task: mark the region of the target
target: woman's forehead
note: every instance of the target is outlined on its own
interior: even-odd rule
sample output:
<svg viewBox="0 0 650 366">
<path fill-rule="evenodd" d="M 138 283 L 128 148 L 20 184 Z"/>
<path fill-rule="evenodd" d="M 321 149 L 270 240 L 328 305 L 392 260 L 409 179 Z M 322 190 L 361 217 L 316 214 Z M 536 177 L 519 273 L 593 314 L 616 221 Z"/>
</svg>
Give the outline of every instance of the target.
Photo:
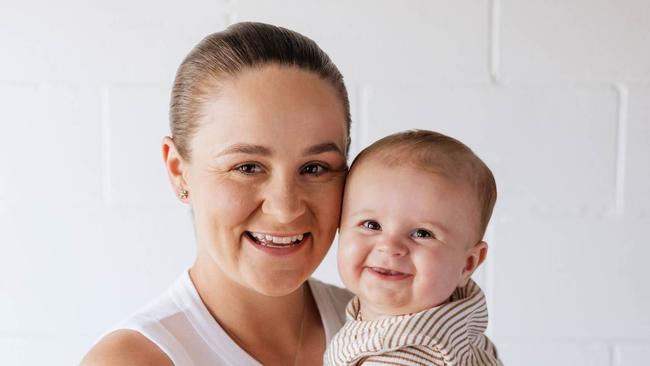
<svg viewBox="0 0 650 366">
<path fill-rule="evenodd" d="M 246 73 L 241 77 L 220 86 L 214 96 L 207 96 L 198 120 L 196 133 L 192 141 L 192 151 L 199 154 L 213 156 L 230 152 L 254 152 L 268 155 L 285 153 L 300 156 L 306 152 L 320 150 L 320 152 L 333 151 L 345 156 L 347 137 L 345 114 L 342 103 L 333 89 L 327 83 L 311 73 L 291 69 L 269 70 L 261 70 L 247 80 Z"/>
<path fill-rule="evenodd" d="M 199 121 L 195 140 L 197 144 L 205 143 L 219 150 L 235 144 L 245 144 L 265 146 L 271 148 L 289 144 L 304 149 L 317 145 L 332 143 L 344 152 L 347 137 L 344 107 L 334 89 L 325 81 L 310 73 L 293 68 L 270 68 L 250 71 L 231 81 L 223 84 L 213 96 L 207 95 Z"/>
</svg>

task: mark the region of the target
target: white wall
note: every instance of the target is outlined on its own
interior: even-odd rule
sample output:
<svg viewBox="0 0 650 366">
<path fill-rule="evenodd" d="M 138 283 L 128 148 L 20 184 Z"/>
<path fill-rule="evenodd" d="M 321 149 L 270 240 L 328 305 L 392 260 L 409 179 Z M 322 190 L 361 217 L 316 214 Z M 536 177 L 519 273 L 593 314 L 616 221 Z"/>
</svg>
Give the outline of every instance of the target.
<svg viewBox="0 0 650 366">
<path fill-rule="evenodd" d="M 355 151 L 389 132 L 415 127 L 439 130 L 465 140 L 494 170 L 501 194 L 488 235 L 491 250 L 487 264 L 475 275 L 487 292 L 491 314 L 489 331 L 508 365 L 624 366 L 647 365 L 650 358 L 650 276 L 648 234 L 650 226 L 650 0 L 299 1 L 198 0 L 180 1 L 0 1 L 0 365 L 74 365 L 100 333 L 164 289 L 193 260 L 194 244 L 188 209 L 175 201 L 163 171 L 159 141 L 167 132 L 167 99 L 175 69 L 189 49 L 202 37 L 238 20 L 258 20 L 290 27 L 315 39 L 341 68 L 351 93 Z M 337 283 L 332 252 L 316 276 Z"/>
</svg>

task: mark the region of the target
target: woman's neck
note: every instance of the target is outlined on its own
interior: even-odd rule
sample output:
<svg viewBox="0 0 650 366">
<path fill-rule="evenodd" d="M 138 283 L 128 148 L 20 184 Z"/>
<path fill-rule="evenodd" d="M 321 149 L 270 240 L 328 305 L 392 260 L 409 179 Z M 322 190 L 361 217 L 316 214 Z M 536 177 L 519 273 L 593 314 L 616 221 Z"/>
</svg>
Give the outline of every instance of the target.
<svg viewBox="0 0 650 366">
<path fill-rule="evenodd" d="M 307 338 L 313 339 L 315 327 L 322 330 L 319 314 L 308 286 L 304 284 L 291 293 L 281 296 L 267 296 L 232 280 L 219 271 L 214 263 L 204 263 L 199 259 L 190 270 L 190 276 L 204 304 L 213 317 L 238 345 L 263 364 L 291 364 L 299 345 Z"/>
</svg>

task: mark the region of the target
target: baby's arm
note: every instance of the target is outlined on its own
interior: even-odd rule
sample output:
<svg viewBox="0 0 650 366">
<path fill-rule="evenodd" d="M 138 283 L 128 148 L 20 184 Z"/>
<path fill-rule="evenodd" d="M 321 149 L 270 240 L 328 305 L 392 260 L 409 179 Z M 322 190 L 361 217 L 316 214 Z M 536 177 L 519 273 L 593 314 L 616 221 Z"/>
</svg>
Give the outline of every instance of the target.
<svg viewBox="0 0 650 366">
<path fill-rule="evenodd" d="M 479 345 L 469 345 L 466 349 L 461 351 L 459 357 L 460 361 L 455 363 L 446 363 L 440 352 L 434 348 L 423 346 L 412 346 L 392 351 L 379 355 L 375 355 L 367 357 L 359 361 L 356 365 L 371 366 L 401 365 L 408 366 L 427 366 L 438 365 L 443 366 L 451 364 L 462 366 L 503 366 L 496 354 L 496 349 L 488 338 L 484 336 L 484 341 L 481 341 Z"/>
<path fill-rule="evenodd" d="M 423 346 L 411 346 L 396 350 L 387 352 L 383 354 L 370 356 L 361 360 L 357 365 L 370 366 L 403 365 L 416 366 L 445 365 L 444 361 L 439 352 L 429 347 Z"/>
</svg>

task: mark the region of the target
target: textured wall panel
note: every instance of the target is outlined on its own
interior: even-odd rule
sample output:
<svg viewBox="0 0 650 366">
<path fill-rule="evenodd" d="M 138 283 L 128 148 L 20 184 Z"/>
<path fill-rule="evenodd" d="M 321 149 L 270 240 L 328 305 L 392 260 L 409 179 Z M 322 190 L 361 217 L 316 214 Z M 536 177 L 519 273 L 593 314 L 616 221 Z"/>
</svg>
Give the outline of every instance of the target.
<svg viewBox="0 0 650 366">
<path fill-rule="evenodd" d="M 650 81 L 650 20 L 650 2 L 643 0 L 627 0 L 619 1 L 595 0 L 552 1 L 538 0 L 528 1 L 500 0 L 500 75 L 505 82 L 526 82 L 531 81 L 543 83 L 573 81 L 591 82 L 596 81 Z"/>
</svg>

